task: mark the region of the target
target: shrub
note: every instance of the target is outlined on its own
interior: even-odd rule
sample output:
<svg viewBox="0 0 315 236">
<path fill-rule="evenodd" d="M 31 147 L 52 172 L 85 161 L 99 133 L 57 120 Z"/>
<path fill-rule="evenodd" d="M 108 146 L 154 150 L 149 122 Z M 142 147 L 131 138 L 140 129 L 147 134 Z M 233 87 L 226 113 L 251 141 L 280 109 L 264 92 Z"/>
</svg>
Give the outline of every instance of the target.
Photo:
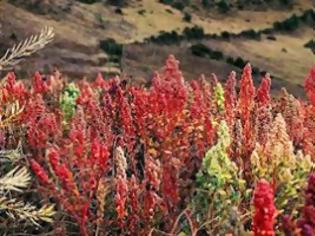
<svg viewBox="0 0 315 236">
<path fill-rule="evenodd" d="M 164 4 L 170 5 L 175 1 L 173 0 L 160 0 L 158 1 Z"/>
<path fill-rule="evenodd" d="M 101 40 L 100 43 L 100 48 L 106 52 L 106 53 L 110 55 L 119 56 L 119 58 L 122 54 L 123 46 L 115 41 L 114 39 L 107 39 L 105 40 Z"/>
<path fill-rule="evenodd" d="M 225 31 L 224 30 L 221 34 L 221 37 L 224 39 L 230 39 L 231 34 L 229 32 Z"/>
<path fill-rule="evenodd" d="M 305 44 L 304 45 L 305 48 L 307 48 L 311 49 L 314 54 L 315 54 L 315 40 L 311 40 L 309 41 Z"/>
<path fill-rule="evenodd" d="M 192 17 L 190 13 L 186 12 L 184 14 L 183 20 L 187 22 L 191 22 Z"/>
<path fill-rule="evenodd" d="M 296 30 L 299 26 L 299 19 L 294 13 L 294 15 L 287 19 L 282 22 L 275 22 L 273 25 L 273 26 L 275 30 L 286 31 L 291 31 Z"/>
<path fill-rule="evenodd" d="M 142 9 L 138 11 L 138 14 L 141 15 L 145 15 L 146 11 L 145 9 Z"/>
<path fill-rule="evenodd" d="M 107 2 L 111 5 L 119 7 L 123 7 L 127 2 L 126 0 L 107 0 Z"/>
<path fill-rule="evenodd" d="M 199 44 L 192 45 L 191 47 L 191 51 L 193 55 L 201 57 L 205 57 L 211 53 L 211 51 L 208 47 L 203 44 L 199 43 Z"/>
<path fill-rule="evenodd" d="M 279 0 L 280 4 L 283 4 L 281 5 L 288 7 L 286 6 L 291 6 L 295 1 L 296 0 Z"/>
<path fill-rule="evenodd" d="M 150 38 L 153 42 L 163 44 L 168 44 L 177 43 L 181 38 L 181 36 L 175 31 L 167 32 L 163 31 L 157 36 L 153 36 Z"/>
<path fill-rule="evenodd" d="M 239 68 L 243 68 L 246 64 L 246 63 L 241 57 L 237 57 L 234 62 L 233 64 L 237 67 Z"/>
<path fill-rule="evenodd" d="M 240 57 L 238 57 L 235 59 L 232 57 L 227 57 L 226 61 L 227 63 L 235 66 L 239 68 L 242 68 L 246 65 L 246 61 L 244 60 Z M 255 67 L 253 69 L 253 73 L 256 74 L 260 73 L 259 72 L 259 68 Z"/>
<path fill-rule="evenodd" d="M 121 8 L 116 8 L 115 11 L 116 14 L 123 15 L 123 12 Z"/>
<path fill-rule="evenodd" d="M 183 2 L 179 1 L 175 1 L 172 5 L 172 7 L 173 7 L 181 11 L 185 8 L 185 6 Z"/>
<path fill-rule="evenodd" d="M 300 17 L 303 22 L 310 25 L 311 27 L 314 24 L 315 20 L 315 11 L 311 9 L 310 10 L 306 10 L 302 16 Z"/>
<path fill-rule="evenodd" d="M 250 29 L 252 30 L 246 30 L 241 32 L 240 35 L 250 39 L 260 40 L 261 38 L 261 36 L 259 32 L 255 32 L 257 31 Z"/>
<path fill-rule="evenodd" d="M 101 2 L 101 0 L 76 0 L 76 1 L 87 4 L 93 4 L 99 2 Z"/>
<path fill-rule="evenodd" d="M 226 62 L 229 64 L 234 65 L 234 58 L 229 56 L 228 58 L 227 56 Z"/>
<path fill-rule="evenodd" d="M 213 50 L 200 43 L 198 44 L 192 45 L 190 49 L 191 49 L 192 54 L 197 56 L 204 57 L 209 57 L 210 59 L 219 60 L 223 59 L 223 53 L 219 51 Z"/>
<path fill-rule="evenodd" d="M 217 4 L 218 10 L 219 8 L 220 13 L 226 13 L 230 10 L 230 6 L 229 5 L 226 1 L 227 0 L 220 0 Z"/>
<path fill-rule="evenodd" d="M 213 59 L 218 60 L 222 60 L 223 58 L 223 53 L 219 51 L 212 51 L 211 55 L 210 53 L 210 58 Z"/>
<path fill-rule="evenodd" d="M 260 69 L 257 67 L 253 67 L 252 70 L 253 74 L 256 75 L 260 74 Z"/>
<path fill-rule="evenodd" d="M 209 7 L 210 5 L 210 0 L 202 0 L 202 5 L 205 7 Z"/>
<path fill-rule="evenodd" d="M 273 33 L 273 29 L 271 28 L 265 28 L 267 29 L 263 29 L 261 32 L 261 33 L 266 34 L 272 34 Z"/>
<path fill-rule="evenodd" d="M 172 7 L 177 9 L 181 11 L 187 6 L 190 5 L 190 0 L 159 0 L 159 2 L 172 6 Z"/>
<path fill-rule="evenodd" d="M 183 34 L 186 38 L 190 40 L 191 39 L 201 39 L 205 36 L 203 28 L 198 26 L 195 26 L 191 28 L 186 27 L 183 32 Z"/>
</svg>

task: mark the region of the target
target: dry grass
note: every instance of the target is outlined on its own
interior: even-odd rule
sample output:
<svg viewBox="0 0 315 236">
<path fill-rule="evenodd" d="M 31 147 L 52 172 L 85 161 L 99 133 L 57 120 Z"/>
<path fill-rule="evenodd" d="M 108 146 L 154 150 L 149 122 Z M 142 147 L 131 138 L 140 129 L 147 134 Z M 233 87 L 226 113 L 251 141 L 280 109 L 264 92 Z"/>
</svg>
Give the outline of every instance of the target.
<svg viewBox="0 0 315 236">
<path fill-rule="evenodd" d="M 252 64 L 257 66 L 261 69 L 267 71 L 280 78 L 294 84 L 299 85 L 303 84 L 304 79 L 309 70 L 315 64 L 315 56 L 310 49 L 304 48 L 304 44 L 314 36 L 314 30 L 308 27 L 305 27 L 292 35 L 280 34 L 275 34 L 276 40 L 277 41 L 269 40 L 265 37 L 260 41 L 241 39 L 233 40 L 233 42 L 223 41 L 217 41 L 211 40 L 206 43 L 209 47 L 222 51 L 225 55 L 229 55 L 233 57 L 241 57 L 244 59 L 249 60 Z"/>
<path fill-rule="evenodd" d="M 203 27 L 206 33 L 212 34 L 215 33 L 219 33 L 225 31 L 236 33 L 246 30 L 250 29 L 259 30 L 267 28 L 272 26 L 275 21 L 281 21 L 289 17 L 293 14 L 300 15 L 304 10 L 310 9 L 314 7 L 311 1 L 307 0 L 299 0 L 295 6 L 290 10 L 273 10 L 271 9 L 267 11 L 253 11 L 245 10 L 227 14 L 223 14 L 225 15 L 209 12 L 204 12 L 203 17 L 199 17 L 196 14 L 193 18 L 193 23 L 199 25 Z"/>
<path fill-rule="evenodd" d="M 227 15 L 209 12 L 206 18 L 192 12 L 192 23 L 188 23 L 182 20 L 183 13 L 166 5 L 162 4 L 155 0 L 132 1 L 128 7 L 122 9 L 124 15 L 115 14 L 115 8 L 106 6 L 101 3 L 90 5 L 75 3 L 72 7 L 69 13 L 59 12 L 63 15 L 60 19 L 50 17 L 46 15 L 38 15 L 12 5 L 3 0 L 0 4 L 0 12 L 3 13 L 1 21 L 5 24 L 10 20 L 10 24 L 20 30 L 33 31 L 34 28 L 40 28 L 44 25 L 53 26 L 56 30 L 56 34 L 60 40 L 68 41 L 85 46 L 93 46 L 97 45 L 100 38 L 111 37 L 122 43 L 129 43 L 137 41 L 141 42 L 144 38 L 158 34 L 161 30 L 168 31 L 174 30 L 180 32 L 187 26 L 198 25 L 203 27 L 206 33 L 219 33 L 223 31 L 235 32 L 235 33 L 248 29 L 260 29 L 268 27 L 272 25 L 274 21 L 281 21 L 294 13 L 299 14 L 304 10 L 312 8 L 312 2 L 305 0 L 299 0 L 299 4 L 289 11 L 281 11 L 271 10 L 259 12 L 251 11 L 241 11 Z M 138 12 L 142 10 L 146 10 L 142 15 Z M 168 13 L 169 9 L 173 13 Z M 64 1 L 58 0 L 59 3 Z M 7 19 L 6 16 L 11 16 Z"/>
</svg>

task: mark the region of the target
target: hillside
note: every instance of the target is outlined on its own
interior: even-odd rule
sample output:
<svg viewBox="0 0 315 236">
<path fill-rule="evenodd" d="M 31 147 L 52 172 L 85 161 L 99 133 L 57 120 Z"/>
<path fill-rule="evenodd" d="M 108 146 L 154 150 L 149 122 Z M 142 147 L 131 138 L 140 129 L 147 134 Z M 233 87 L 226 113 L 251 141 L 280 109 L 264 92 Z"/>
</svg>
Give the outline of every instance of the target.
<svg viewBox="0 0 315 236">
<path fill-rule="evenodd" d="M 276 22 L 282 22 L 294 16 L 299 18 L 308 10 L 314 8 L 314 2 L 307 0 L 297 0 L 290 5 L 266 4 L 233 5 L 232 0 L 227 12 L 223 12 L 214 5 L 207 8 L 198 1 L 191 1 L 182 8 L 177 5 L 165 4 L 155 0 L 129 1 L 121 6 L 115 6 L 105 1 L 94 1 L 97 3 L 87 4 L 81 1 L 59 0 L 26 1 L 20 0 L 1 0 L 0 5 L 0 45 L 1 53 L 8 47 L 28 36 L 39 31 L 45 25 L 54 26 L 56 33 L 56 38 L 54 42 L 34 56 L 20 64 L 15 70 L 23 77 L 29 77 L 35 69 L 47 74 L 55 67 L 59 68 L 64 74 L 72 78 L 79 78 L 84 77 L 93 78 L 98 71 L 107 74 L 122 74 L 132 77 L 132 81 L 141 82 L 149 81 L 151 69 L 160 69 L 167 55 L 172 53 L 181 60 L 184 69 L 183 73 L 189 79 L 198 77 L 202 72 L 208 76 L 214 71 L 220 78 L 225 79 L 227 71 L 234 70 L 239 71 L 239 67 L 227 62 L 227 57 L 235 58 L 240 57 L 245 61 L 249 61 L 261 71 L 267 71 L 276 77 L 273 88 L 287 84 L 292 93 L 299 95 L 301 84 L 307 71 L 315 62 L 315 56 L 309 48 L 305 48 L 304 44 L 315 38 L 314 27 L 314 21 L 301 22 L 294 29 L 284 32 L 280 30 L 274 29 L 271 34 L 264 34 L 258 39 L 241 36 L 241 32 L 253 30 L 257 32 L 274 28 Z M 151 41 L 152 36 L 157 37 L 162 32 L 172 32 L 180 36 L 185 29 L 192 29 L 196 26 L 204 31 L 201 37 L 189 39 L 184 38 L 171 43 L 163 44 Z M 217 59 L 197 56 L 191 53 L 191 46 L 200 42 L 207 47 L 225 54 L 223 59 Z M 112 39 L 121 51 L 118 55 L 111 55 L 100 48 L 100 41 Z M 232 34 L 233 38 L 212 37 L 212 35 Z M 275 38 L 270 39 L 270 35 Z"/>
</svg>

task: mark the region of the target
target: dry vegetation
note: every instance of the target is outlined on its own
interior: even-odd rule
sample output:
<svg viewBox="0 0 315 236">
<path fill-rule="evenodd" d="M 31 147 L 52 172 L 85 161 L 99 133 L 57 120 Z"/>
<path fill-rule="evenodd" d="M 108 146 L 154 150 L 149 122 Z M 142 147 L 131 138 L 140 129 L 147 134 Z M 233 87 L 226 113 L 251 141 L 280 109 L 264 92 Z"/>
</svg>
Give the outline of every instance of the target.
<svg viewBox="0 0 315 236">
<path fill-rule="evenodd" d="M 204 43 L 214 49 L 222 51 L 225 55 L 229 55 L 233 57 L 241 57 L 249 61 L 254 65 L 258 65 L 261 70 L 272 72 L 275 77 L 286 80 L 291 84 L 300 85 L 303 80 L 304 76 L 307 72 L 314 64 L 315 60 L 315 56 L 310 49 L 304 47 L 305 42 L 314 37 L 314 30 L 308 27 L 303 27 L 292 35 L 278 33 L 274 35 L 275 40 L 269 40 L 266 35 L 259 41 L 253 40 L 239 39 L 233 40 L 233 43 L 227 41 L 209 40 Z"/>
</svg>

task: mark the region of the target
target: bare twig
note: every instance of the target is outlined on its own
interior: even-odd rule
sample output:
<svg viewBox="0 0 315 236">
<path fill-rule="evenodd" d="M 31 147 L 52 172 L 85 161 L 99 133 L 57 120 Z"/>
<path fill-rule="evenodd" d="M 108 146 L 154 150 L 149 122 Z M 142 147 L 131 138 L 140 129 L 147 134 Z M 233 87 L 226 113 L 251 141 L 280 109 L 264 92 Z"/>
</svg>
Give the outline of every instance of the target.
<svg viewBox="0 0 315 236">
<path fill-rule="evenodd" d="M 54 39 L 54 32 L 52 27 L 46 27 L 42 29 L 40 33 L 36 35 L 32 35 L 32 36 L 22 41 L 15 45 L 11 48 L 7 50 L 5 54 L 0 58 L 0 71 L 10 69 L 28 56 L 34 53 L 43 48 Z"/>
</svg>

